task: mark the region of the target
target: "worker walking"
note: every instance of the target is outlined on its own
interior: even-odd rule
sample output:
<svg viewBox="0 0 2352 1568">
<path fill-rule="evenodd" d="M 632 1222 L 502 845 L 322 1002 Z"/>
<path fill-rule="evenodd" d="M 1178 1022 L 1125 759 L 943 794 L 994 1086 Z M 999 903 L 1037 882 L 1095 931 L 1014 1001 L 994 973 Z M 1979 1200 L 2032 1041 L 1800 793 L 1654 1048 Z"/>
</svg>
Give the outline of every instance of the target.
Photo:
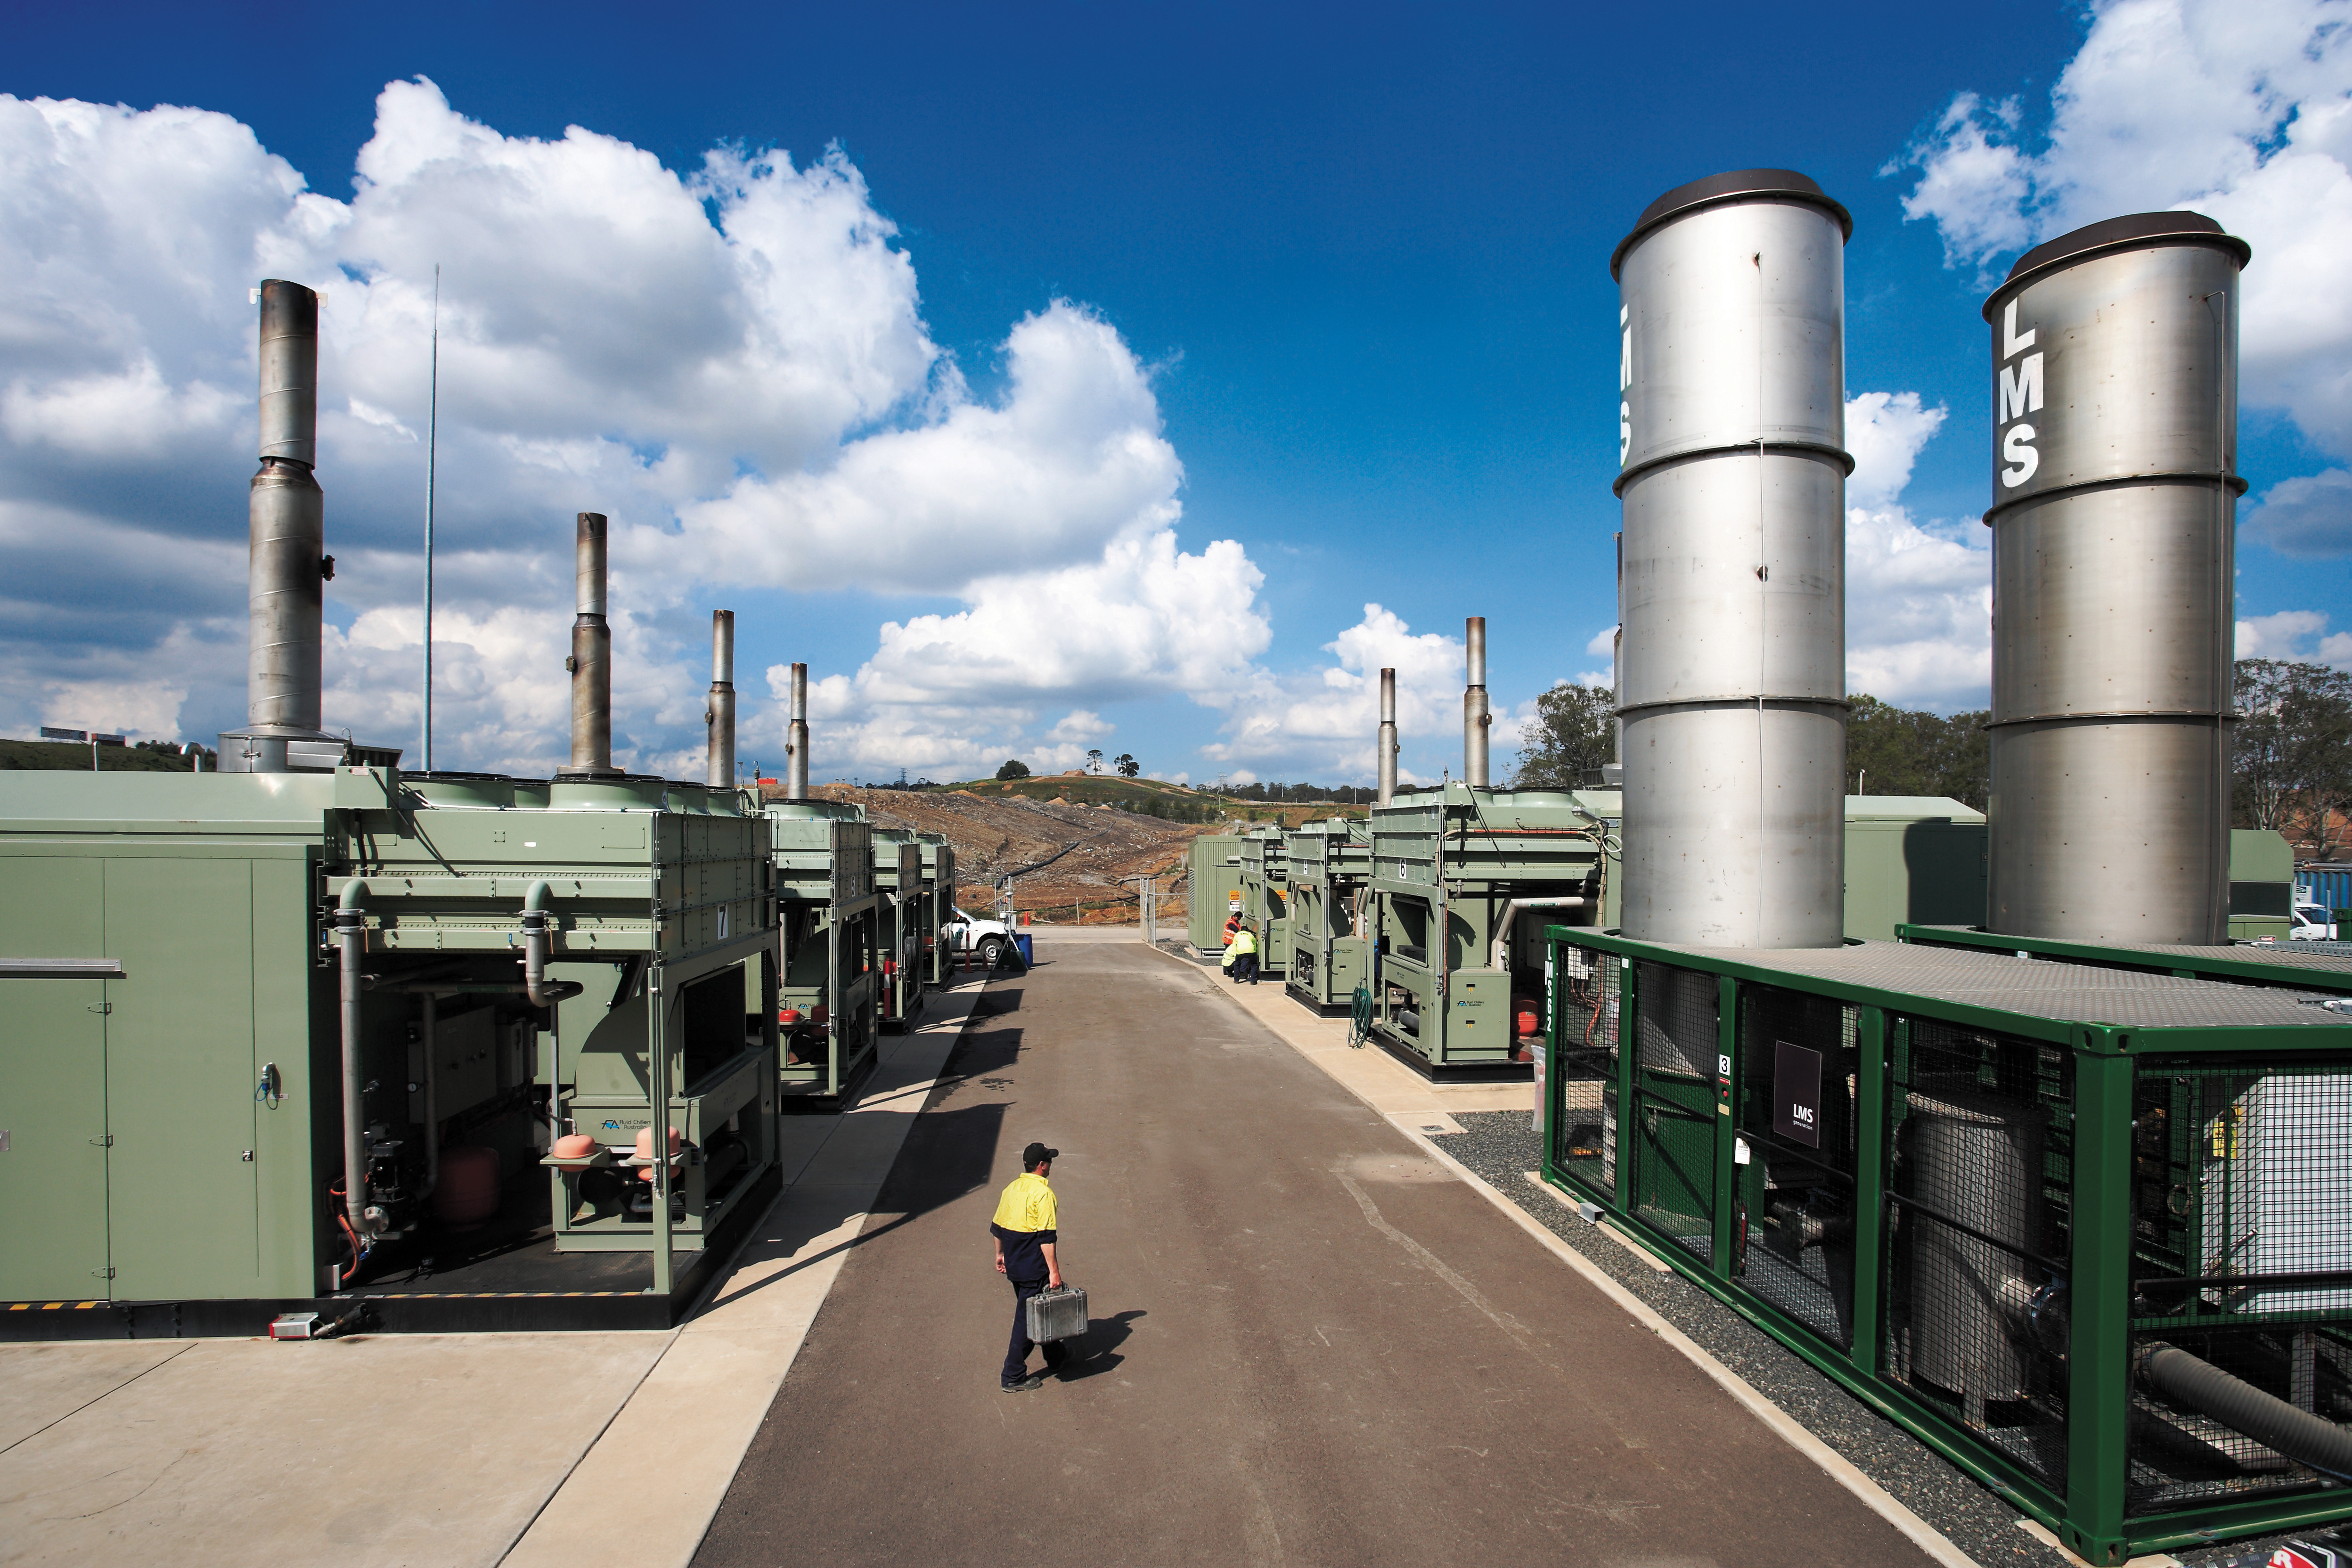
<svg viewBox="0 0 2352 1568">
<path fill-rule="evenodd" d="M 1234 984 L 1256 984 L 1258 969 L 1258 946 L 1255 930 L 1245 923 L 1236 934 L 1227 952 L 1226 964 Z"/>
<path fill-rule="evenodd" d="M 995 1267 L 1013 1284 L 1015 1299 L 1010 1342 L 1001 1373 L 1000 1388 L 1008 1393 L 1031 1391 L 1042 1385 L 1045 1373 L 1029 1373 L 1026 1360 L 1034 1343 L 1027 1335 L 1026 1309 L 1030 1300 L 1046 1289 L 1060 1289 L 1063 1283 L 1057 1258 L 1057 1200 L 1046 1179 L 1058 1150 L 1033 1141 L 1023 1152 L 1023 1173 L 1004 1188 L 990 1228 L 996 1247 Z M 1059 1369 L 1068 1354 L 1066 1344 L 1047 1342 L 1043 1347 L 1046 1373 Z"/>
</svg>

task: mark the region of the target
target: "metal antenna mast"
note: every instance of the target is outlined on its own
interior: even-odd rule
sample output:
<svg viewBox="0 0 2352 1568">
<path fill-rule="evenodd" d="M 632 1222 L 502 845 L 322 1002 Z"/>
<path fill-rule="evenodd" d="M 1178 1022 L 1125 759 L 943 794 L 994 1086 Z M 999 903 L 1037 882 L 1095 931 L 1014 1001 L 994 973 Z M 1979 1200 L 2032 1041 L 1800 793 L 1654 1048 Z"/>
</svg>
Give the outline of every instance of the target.
<svg viewBox="0 0 2352 1568">
<path fill-rule="evenodd" d="M 437 454 L 437 312 L 440 268 L 436 262 L 433 299 L 428 416 L 428 484 L 424 538 L 423 656 L 421 759 L 424 773 L 433 772 L 432 720 L 433 685 L 433 608 L 436 471 Z"/>
</svg>

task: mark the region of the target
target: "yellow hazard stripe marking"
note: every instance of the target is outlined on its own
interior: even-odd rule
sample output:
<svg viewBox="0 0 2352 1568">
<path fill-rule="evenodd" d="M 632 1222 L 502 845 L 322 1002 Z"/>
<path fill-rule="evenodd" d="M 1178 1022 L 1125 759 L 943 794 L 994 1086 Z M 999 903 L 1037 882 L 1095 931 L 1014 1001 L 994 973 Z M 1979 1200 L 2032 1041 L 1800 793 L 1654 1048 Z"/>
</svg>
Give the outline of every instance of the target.
<svg viewBox="0 0 2352 1568">
<path fill-rule="evenodd" d="M 23 1301 L 7 1303 L 7 1310 L 11 1311 L 41 1310 L 49 1311 L 69 1309 L 79 1310 L 90 1310 L 110 1304 L 100 1300 L 84 1300 L 80 1301 L 50 1301 L 43 1302 Z"/>
</svg>

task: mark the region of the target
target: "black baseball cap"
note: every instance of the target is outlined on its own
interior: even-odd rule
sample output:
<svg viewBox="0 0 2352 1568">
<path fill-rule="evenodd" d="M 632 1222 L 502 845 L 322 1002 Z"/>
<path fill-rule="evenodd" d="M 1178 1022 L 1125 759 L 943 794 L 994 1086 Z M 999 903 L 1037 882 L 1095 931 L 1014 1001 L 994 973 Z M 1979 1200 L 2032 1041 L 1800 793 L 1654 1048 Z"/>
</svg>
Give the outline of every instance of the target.
<svg viewBox="0 0 2352 1568">
<path fill-rule="evenodd" d="M 1024 1152 L 1022 1167 L 1024 1171 L 1032 1169 L 1038 1163 L 1051 1161 L 1058 1157 L 1059 1151 L 1038 1142 L 1033 1142 L 1026 1146 Z"/>
</svg>

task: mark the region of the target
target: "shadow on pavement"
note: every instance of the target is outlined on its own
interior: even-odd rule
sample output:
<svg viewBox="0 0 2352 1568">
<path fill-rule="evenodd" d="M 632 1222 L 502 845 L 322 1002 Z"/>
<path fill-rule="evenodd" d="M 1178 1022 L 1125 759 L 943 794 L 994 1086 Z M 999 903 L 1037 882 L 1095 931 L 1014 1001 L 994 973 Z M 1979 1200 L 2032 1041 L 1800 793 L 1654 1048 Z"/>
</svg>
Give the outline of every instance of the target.
<svg viewBox="0 0 2352 1568">
<path fill-rule="evenodd" d="M 1148 1314 L 1143 1310 L 1129 1310 L 1104 1319 L 1090 1319 L 1087 1332 L 1067 1342 L 1070 1354 L 1056 1373 L 1061 1382 L 1075 1382 L 1112 1371 L 1126 1359 L 1116 1351 L 1130 1336 L 1132 1321 Z"/>
</svg>

